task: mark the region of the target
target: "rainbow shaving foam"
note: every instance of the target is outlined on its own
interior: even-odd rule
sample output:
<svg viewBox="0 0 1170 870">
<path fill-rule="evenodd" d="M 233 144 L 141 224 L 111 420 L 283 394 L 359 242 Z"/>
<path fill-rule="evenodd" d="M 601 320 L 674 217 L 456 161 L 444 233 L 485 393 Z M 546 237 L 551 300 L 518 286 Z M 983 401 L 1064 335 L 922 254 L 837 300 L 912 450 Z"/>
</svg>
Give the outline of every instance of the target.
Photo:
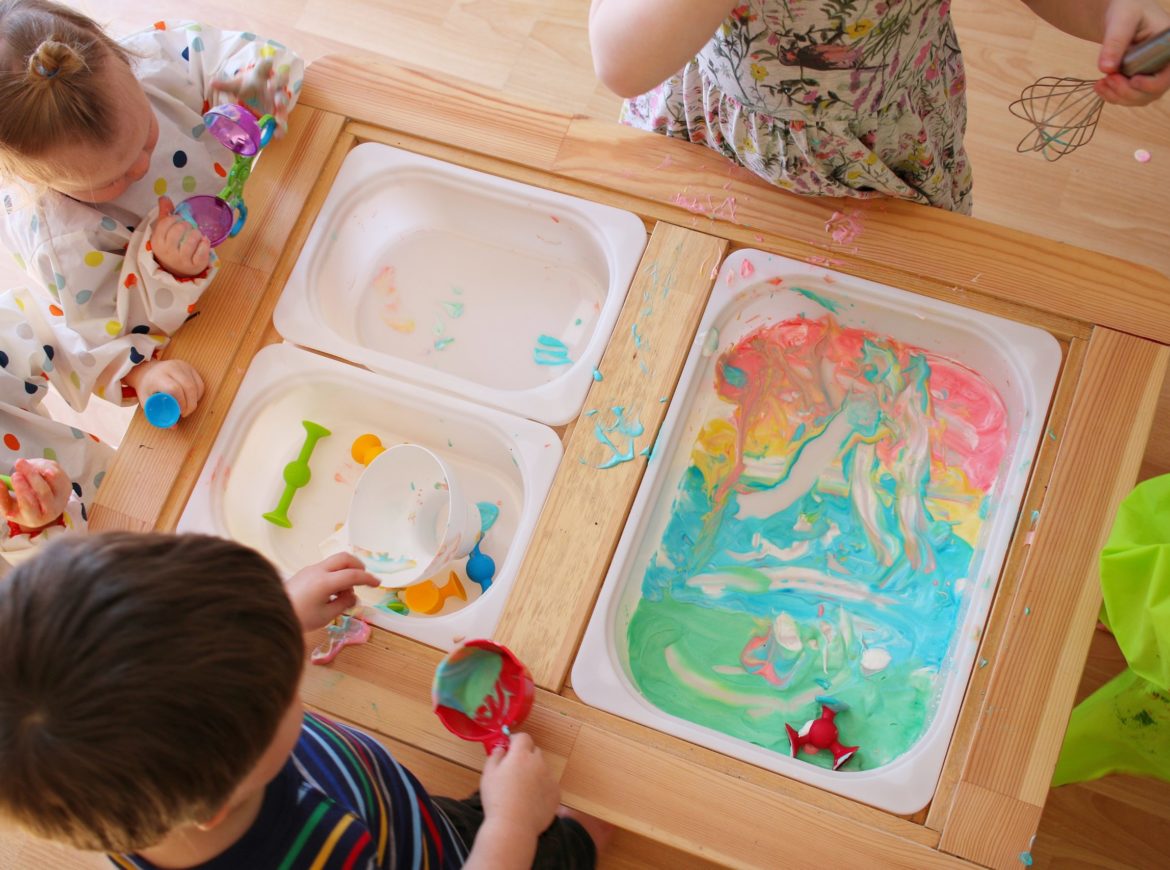
<svg viewBox="0 0 1170 870">
<path fill-rule="evenodd" d="M 495 701 L 497 686 L 502 669 L 502 660 L 500 655 L 494 651 L 475 647 L 467 647 L 456 657 L 449 657 L 440 664 L 434 683 L 435 700 L 440 704 L 457 710 L 472 719 L 486 717 L 489 702 Z M 484 712 L 477 716 L 482 707 Z"/>
<path fill-rule="evenodd" d="M 846 769 L 878 768 L 906 752 L 922 734 L 931 716 L 939 678 L 960 614 L 964 590 L 1007 445 L 1006 409 L 986 379 L 951 359 L 862 329 L 846 328 L 830 314 L 815 320 L 800 317 L 757 329 L 716 359 L 714 388 L 724 410 L 706 420 L 692 449 L 690 465 L 682 472 L 667 525 L 643 576 L 642 593 L 627 630 L 629 669 L 643 696 L 667 712 L 787 755 L 786 722 L 802 722 L 819 716 L 818 697 L 829 696 L 848 710 L 838 718 L 844 736 L 865 746 Z M 832 759 L 807 758 L 826 767 Z"/>
</svg>

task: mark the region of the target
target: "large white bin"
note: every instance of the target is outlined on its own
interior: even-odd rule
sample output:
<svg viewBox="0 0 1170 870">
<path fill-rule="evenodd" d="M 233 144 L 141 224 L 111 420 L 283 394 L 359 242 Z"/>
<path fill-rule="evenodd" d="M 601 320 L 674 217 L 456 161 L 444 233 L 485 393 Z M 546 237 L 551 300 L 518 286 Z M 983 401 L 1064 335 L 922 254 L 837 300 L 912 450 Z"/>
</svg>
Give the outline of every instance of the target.
<svg viewBox="0 0 1170 870">
<path fill-rule="evenodd" d="M 1039 439 L 1061 360 L 1059 344 L 1045 331 L 780 257 L 743 249 L 729 257 L 720 273 L 572 670 L 573 689 L 589 704 L 800 780 L 896 813 L 917 812 L 933 795 Z M 719 358 L 748 334 L 802 316 L 813 321 L 832 315 L 842 327 L 857 327 L 965 365 L 993 387 L 1006 411 L 1006 447 L 991 483 L 984 517 L 967 517 L 968 551 L 951 542 L 950 523 L 932 515 L 948 553 L 971 553 L 963 576 L 944 581 L 942 590 L 920 585 L 931 583 L 929 572 L 898 575 L 888 586 L 860 586 L 845 561 L 866 553 L 850 539 L 833 540 L 845 525 L 806 519 L 806 506 L 829 505 L 831 492 L 845 480 L 832 476 L 866 442 L 827 425 L 783 470 L 734 446 L 733 406 L 715 394 Z M 839 685 L 865 703 L 838 716 L 843 745 L 861 744 L 861 752 L 840 771 L 791 757 L 785 724 L 800 728 L 819 706 L 816 693 L 833 696 Z M 713 520 L 715 509 L 694 500 L 710 476 L 719 481 L 718 448 L 726 444 L 728 462 L 747 457 L 734 511 L 729 500 Z M 903 680 L 921 699 L 922 709 L 900 711 L 895 704 L 903 685 L 865 682 L 894 676 L 893 662 L 915 670 Z M 931 638 L 939 660 L 930 668 L 917 667 L 922 651 L 892 646 L 918 636 Z M 896 735 L 917 715 L 916 737 L 908 731 L 899 738 L 912 743 L 897 753 L 874 734 Z M 813 551 L 840 570 L 797 568 Z M 853 507 L 864 486 L 840 498 L 847 510 L 865 514 L 866 506 Z M 807 373 L 809 383 L 834 378 L 833 366 Z M 777 398 L 794 408 L 808 407 L 809 395 Z M 870 495 L 894 504 L 895 483 Z M 725 393 L 742 373 L 721 371 Z M 932 403 L 949 401 L 931 380 Z M 892 555 L 894 567 L 909 563 L 904 550 Z M 873 422 L 862 412 L 854 435 Z M 888 640 L 891 649 L 871 648 L 875 638 Z M 756 630 L 731 637 L 726 626 Z M 635 624 L 637 649 L 631 653 L 630 625 Z M 693 541 L 693 528 L 711 537 Z M 872 612 L 887 620 L 866 623 Z"/>
</svg>

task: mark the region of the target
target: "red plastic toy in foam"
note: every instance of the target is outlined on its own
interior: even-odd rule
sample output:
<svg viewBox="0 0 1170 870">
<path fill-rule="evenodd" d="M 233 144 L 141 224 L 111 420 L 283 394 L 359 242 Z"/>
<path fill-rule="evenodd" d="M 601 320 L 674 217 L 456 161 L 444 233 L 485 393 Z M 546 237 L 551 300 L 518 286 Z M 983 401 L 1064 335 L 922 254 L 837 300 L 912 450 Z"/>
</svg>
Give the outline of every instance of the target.
<svg viewBox="0 0 1170 870">
<path fill-rule="evenodd" d="M 790 740 L 791 756 L 796 758 L 800 749 L 810 750 L 806 747 L 811 747 L 812 753 L 824 750 L 831 751 L 834 760 L 833 769 L 837 770 L 858 751 L 859 746 L 848 747 L 840 745 L 838 730 L 834 720 L 836 713 L 829 705 L 822 704 L 822 713 L 820 718 L 808 721 L 798 732 L 790 725 L 785 725 Z"/>
<path fill-rule="evenodd" d="M 432 687 L 432 700 L 435 712 L 446 728 L 460 738 L 483 743 L 486 753 L 490 755 L 496 747 L 508 747 L 510 732 L 521 725 L 531 710 L 535 695 L 534 681 L 525 666 L 507 648 L 486 639 L 472 639 L 453 650 L 437 666 Z M 475 686 L 477 675 L 482 681 L 484 673 L 492 674 L 499 667 L 489 691 L 473 689 L 468 696 L 468 689 Z"/>
</svg>

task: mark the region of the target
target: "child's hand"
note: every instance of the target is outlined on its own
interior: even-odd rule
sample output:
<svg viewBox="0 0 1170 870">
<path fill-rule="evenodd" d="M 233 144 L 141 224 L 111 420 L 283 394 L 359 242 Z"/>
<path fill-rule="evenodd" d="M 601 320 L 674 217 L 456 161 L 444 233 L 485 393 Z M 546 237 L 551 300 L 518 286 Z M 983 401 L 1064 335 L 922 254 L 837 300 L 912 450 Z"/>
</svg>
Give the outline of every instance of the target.
<svg viewBox="0 0 1170 870">
<path fill-rule="evenodd" d="M 173 359 L 169 360 L 150 360 L 142 362 L 129 371 L 123 378 L 123 383 L 135 390 L 141 404 L 151 395 L 161 392 L 169 393 L 179 404 L 182 417 L 186 417 L 195 410 L 204 392 L 204 384 L 200 375 L 190 364 L 182 360 Z"/>
<path fill-rule="evenodd" d="M 1141 106 L 1153 102 L 1170 89 L 1170 65 L 1154 75 L 1123 76 L 1120 71 L 1123 56 L 1132 45 L 1144 41 L 1170 27 L 1170 14 L 1163 9 L 1156 0 L 1112 0 L 1105 12 L 1104 33 L 1098 68 L 1107 75 L 1094 85 L 1095 92 L 1108 103 L 1127 106 Z"/>
<path fill-rule="evenodd" d="M 189 223 L 174 214 L 174 206 L 169 197 L 159 197 L 159 214 L 152 229 L 151 250 L 155 259 L 165 270 L 176 277 L 187 278 L 201 275 L 210 265 L 211 247 L 209 239 Z"/>
<path fill-rule="evenodd" d="M 271 58 L 263 58 L 253 68 L 241 72 L 233 77 L 214 80 L 211 85 L 213 91 L 230 95 L 234 101 L 244 105 L 256 115 L 271 114 L 276 121 L 275 138 L 281 138 L 287 129 L 290 95 L 288 88 L 289 73 L 287 69 L 275 73 Z"/>
<path fill-rule="evenodd" d="M 514 837 L 532 837 L 533 841 L 552 823 L 558 808 L 560 793 L 559 784 L 531 737 L 525 733 L 513 733 L 507 751 L 497 749 L 487 760 L 480 781 L 481 799 L 485 815 L 485 825 L 506 825 Z"/>
<path fill-rule="evenodd" d="M 353 587 L 359 585 L 375 587 L 379 586 L 378 579 L 366 571 L 361 560 L 351 554 L 342 552 L 330 556 L 320 562 L 300 570 L 287 581 L 286 590 L 304 630 L 308 632 L 325 626 L 343 613 L 357 604 L 357 597 Z"/>
<path fill-rule="evenodd" d="M 0 510 L 7 519 L 30 531 L 39 529 L 53 522 L 61 516 L 67 503 L 71 489 L 71 482 L 68 476 L 55 461 L 44 459 L 22 459 L 16 459 L 11 476 L 13 492 L 0 483 Z"/>
</svg>

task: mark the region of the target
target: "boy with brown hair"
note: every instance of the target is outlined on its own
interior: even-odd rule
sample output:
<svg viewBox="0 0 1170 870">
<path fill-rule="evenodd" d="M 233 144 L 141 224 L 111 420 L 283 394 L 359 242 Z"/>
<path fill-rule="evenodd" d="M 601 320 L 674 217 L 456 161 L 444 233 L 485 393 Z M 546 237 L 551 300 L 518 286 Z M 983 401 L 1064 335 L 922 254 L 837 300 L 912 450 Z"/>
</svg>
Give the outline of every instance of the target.
<svg viewBox="0 0 1170 870">
<path fill-rule="evenodd" d="M 304 711 L 297 691 L 304 660 L 303 632 L 322 627 L 357 601 L 352 587 L 378 583 L 353 557 L 341 553 L 297 573 L 284 587 L 273 565 L 253 550 L 228 540 L 196 535 L 110 533 L 63 537 L 0 580 L 0 813 L 40 836 L 106 852 L 122 868 L 306 868 L 589 867 L 596 851 L 585 825 L 602 834 L 605 826 L 591 819 L 556 818 L 559 788 L 528 735 L 514 734 L 511 748 L 487 760 L 478 797 L 464 802 L 432 797 L 373 737 Z"/>
</svg>

